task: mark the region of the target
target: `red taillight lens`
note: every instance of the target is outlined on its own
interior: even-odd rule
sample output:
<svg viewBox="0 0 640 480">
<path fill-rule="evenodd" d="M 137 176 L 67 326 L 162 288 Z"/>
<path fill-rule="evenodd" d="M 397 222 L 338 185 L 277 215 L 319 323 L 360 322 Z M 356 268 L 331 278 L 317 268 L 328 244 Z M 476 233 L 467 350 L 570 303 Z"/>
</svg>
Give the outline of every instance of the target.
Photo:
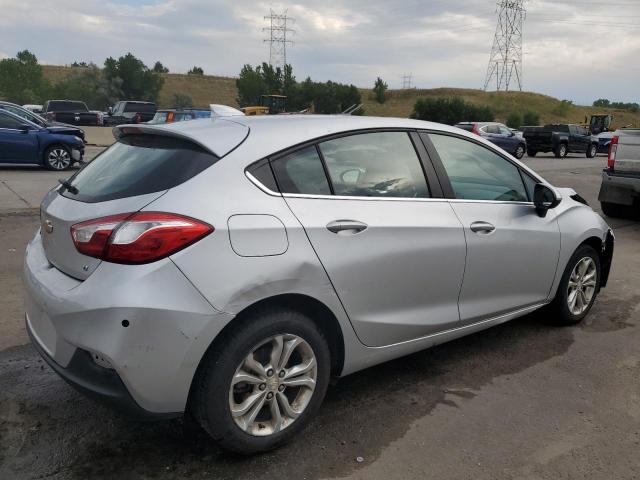
<svg viewBox="0 0 640 480">
<path fill-rule="evenodd" d="M 616 155 L 619 138 L 618 136 L 613 136 L 611 142 L 609 146 L 608 159 L 607 165 L 609 169 L 614 169 Z"/>
<path fill-rule="evenodd" d="M 83 222 L 72 226 L 71 233 L 75 246 L 80 253 L 114 263 L 131 264 L 149 263 L 170 255 L 196 242 L 215 230 L 211 225 L 192 218 L 170 213 L 150 212 L 140 212 L 116 215 Z"/>
</svg>

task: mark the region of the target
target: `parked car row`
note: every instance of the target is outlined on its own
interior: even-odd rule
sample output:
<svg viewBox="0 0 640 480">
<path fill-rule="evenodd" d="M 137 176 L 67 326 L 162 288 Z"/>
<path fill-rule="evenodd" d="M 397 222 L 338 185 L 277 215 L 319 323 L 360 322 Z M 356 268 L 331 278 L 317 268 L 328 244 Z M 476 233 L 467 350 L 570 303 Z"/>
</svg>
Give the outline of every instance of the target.
<svg viewBox="0 0 640 480">
<path fill-rule="evenodd" d="M 501 123 L 489 122 L 462 122 L 455 125 L 457 127 L 480 136 L 495 144 L 518 159 L 522 158 L 526 151 L 526 143 L 524 139 L 513 131 Z"/>
</svg>

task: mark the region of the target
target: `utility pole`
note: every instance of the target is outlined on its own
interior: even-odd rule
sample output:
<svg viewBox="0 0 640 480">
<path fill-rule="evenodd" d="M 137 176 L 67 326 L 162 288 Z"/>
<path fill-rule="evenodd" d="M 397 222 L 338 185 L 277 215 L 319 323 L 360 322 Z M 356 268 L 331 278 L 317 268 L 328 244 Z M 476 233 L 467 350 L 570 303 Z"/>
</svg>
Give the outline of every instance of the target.
<svg viewBox="0 0 640 480">
<path fill-rule="evenodd" d="M 403 74 L 402 77 L 402 89 L 411 89 L 412 75 L 411 73 L 409 74 Z"/>
<path fill-rule="evenodd" d="M 484 86 L 485 91 L 495 85 L 497 91 L 509 91 L 512 84 L 522 92 L 523 79 L 522 74 L 522 39 L 523 25 L 526 13 L 524 6 L 525 0 L 498 0 L 497 5 L 498 19 Z"/>
<path fill-rule="evenodd" d="M 283 68 L 287 63 L 286 50 L 287 52 L 287 45 L 291 45 L 294 43 L 287 38 L 289 33 L 293 34 L 295 31 L 287 26 L 288 22 L 293 23 L 295 20 L 287 15 L 287 10 L 281 13 L 275 13 L 272 8 L 269 15 L 263 18 L 268 21 L 270 26 L 263 28 L 263 31 L 268 32 L 268 37 L 263 41 L 269 43 L 269 64 L 274 67 L 279 67 Z"/>
</svg>

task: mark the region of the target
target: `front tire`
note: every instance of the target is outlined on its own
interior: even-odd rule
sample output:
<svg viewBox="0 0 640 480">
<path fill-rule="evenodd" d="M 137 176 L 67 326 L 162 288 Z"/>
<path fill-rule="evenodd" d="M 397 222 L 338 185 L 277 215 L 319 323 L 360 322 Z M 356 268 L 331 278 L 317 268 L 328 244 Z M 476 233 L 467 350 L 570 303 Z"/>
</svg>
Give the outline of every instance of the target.
<svg viewBox="0 0 640 480">
<path fill-rule="evenodd" d="M 521 145 L 518 145 L 514 153 L 514 157 L 519 160 L 522 159 L 525 153 L 525 149 L 526 150 L 524 145 L 520 144 Z"/>
<path fill-rule="evenodd" d="M 586 153 L 586 157 L 589 158 L 594 158 L 597 154 L 597 145 L 595 144 L 591 144 L 588 148 Z"/>
<path fill-rule="evenodd" d="M 323 334 L 311 320 L 295 310 L 269 309 L 253 314 L 250 321 L 242 323 L 213 346 L 204 359 L 194 383 L 192 410 L 197 420 L 221 447 L 242 454 L 249 454 L 271 450 L 289 441 L 305 427 L 318 410 L 326 393 L 329 382 L 331 364 L 328 344 Z"/>
<path fill-rule="evenodd" d="M 44 165 L 48 170 L 61 171 L 68 169 L 73 162 L 71 152 L 67 147 L 60 145 L 55 145 L 49 147 L 44 154 Z"/>
<path fill-rule="evenodd" d="M 590 311 L 599 291 L 601 268 L 599 256 L 595 249 L 588 245 L 582 245 L 573 254 L 566 267 L 557 290 L 556 296 L 551 305 L 550 311 L 553 315 L 553 323 L 561 325 L 571 325 L 579 323 Z"/>
</svg>

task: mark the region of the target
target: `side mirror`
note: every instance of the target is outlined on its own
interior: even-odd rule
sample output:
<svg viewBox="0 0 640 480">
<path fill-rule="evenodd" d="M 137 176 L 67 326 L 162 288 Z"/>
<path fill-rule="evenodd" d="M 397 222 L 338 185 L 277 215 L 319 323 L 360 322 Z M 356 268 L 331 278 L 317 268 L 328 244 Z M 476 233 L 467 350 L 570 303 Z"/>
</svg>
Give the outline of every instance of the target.
<svg viewBox="0 0 640 480">
<path fill-rule="evenodd" d="M 22 132 L 20 133 L 27 134 L 31 129 L 31 127 L 29 125 L 23 124 L 24 125 L 20 125 L 19 130 Z"/>
<path fill-rule="evenodd" d="M 512 137 L 516 136 L 516 133 L 512 131 L 510 131 L 510 137 Z"/>
<path fill-rule="evenodd" d="M 560 203 L 561 199 L 557 197 L 554 191 L 548 186 L 541 183 L 537 183 L 534 188 L 534 197 L 533 201 L 537 214 L 542 217 L 545 217 L 548 210 L 556 207 Z"/>
</svg>

